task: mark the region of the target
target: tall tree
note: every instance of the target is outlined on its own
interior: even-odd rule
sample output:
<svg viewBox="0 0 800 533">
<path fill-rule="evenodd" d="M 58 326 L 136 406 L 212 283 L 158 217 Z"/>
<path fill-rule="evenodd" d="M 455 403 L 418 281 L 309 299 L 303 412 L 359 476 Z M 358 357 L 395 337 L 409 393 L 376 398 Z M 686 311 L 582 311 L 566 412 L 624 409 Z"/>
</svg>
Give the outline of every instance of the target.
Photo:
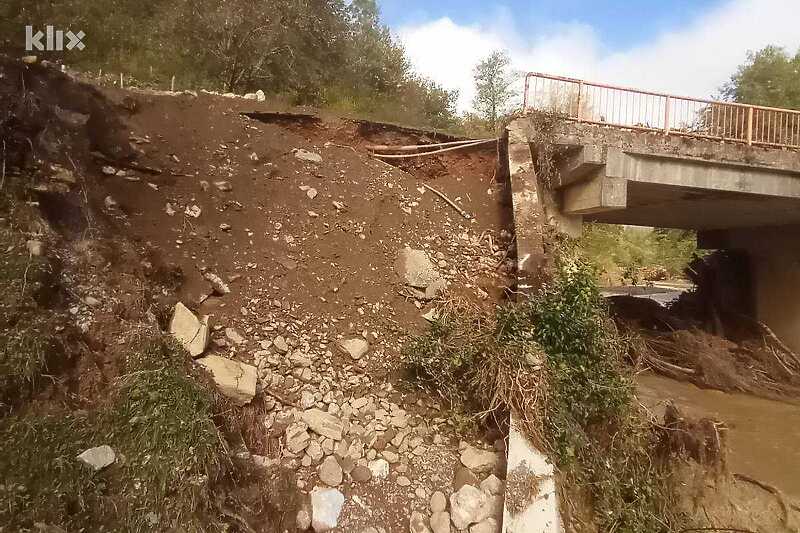
<svg viewBox="0 0 800 533">
<path fill-rule="evenodd" d="M 473 102 L 473 106 L 478 114 L 484 119 L 491 130 L 496 127 L 499 117 L 508 111 L 512 100 L 517 94 L 513 87 L 516 76 L 510 67 L 511 61 L 506 51 L 494 51 L 474 68 L 473 74 L 476 92 Z"/>
<path fill-rule="evenodd" d="M 749 52 L 745 63 L 741 65 L 721 91 L 724 98 L 737 102 L 776 107 L 800 109 L 800 50 L 793 56 L 784 49 L 776 46 L 768 46 L 756 52 Z"/>
</svg>

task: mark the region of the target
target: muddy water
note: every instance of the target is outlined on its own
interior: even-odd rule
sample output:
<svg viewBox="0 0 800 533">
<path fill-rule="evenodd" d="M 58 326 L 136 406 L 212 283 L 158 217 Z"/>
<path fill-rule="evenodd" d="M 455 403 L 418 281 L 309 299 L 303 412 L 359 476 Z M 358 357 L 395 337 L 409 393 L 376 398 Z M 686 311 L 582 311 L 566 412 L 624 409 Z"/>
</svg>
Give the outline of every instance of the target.
<svg viewBox="0 0 800 533">
<path fill-rule="evenodd" d="M 800 498 L 800 406 L 741 394 L 730 394 L 712 390 L 700 389 L 693 385 L 650 374 L 641 374 L 636 379 L 640 401 L 660 417 L 663 413 L 663 401 L 671 398 L 684 413 L 693 417 L 707 417 L 723 421 L 730 428 L 728 439 L 730 449 L 729 467 L 732 472 L 743 473 L 778 487 L 795 499 Z"/>
</svg>

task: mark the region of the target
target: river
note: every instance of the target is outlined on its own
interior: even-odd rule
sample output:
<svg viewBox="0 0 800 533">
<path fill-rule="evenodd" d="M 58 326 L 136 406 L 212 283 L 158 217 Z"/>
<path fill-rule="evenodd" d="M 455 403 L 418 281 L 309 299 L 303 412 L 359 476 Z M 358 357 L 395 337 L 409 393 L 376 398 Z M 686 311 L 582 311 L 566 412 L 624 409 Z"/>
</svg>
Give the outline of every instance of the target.
<svg viewBox="0 0 800 533">
<path fill-rule="evenodd" d="M 639 400 L 661 418 L 665 401 L 670 398 L 683 413 L 694 418 L 706 417 L 725 422 L 729 430 L 728 434 L 729 452 L 728 465 L 731 472 L 742 473 L 775 486 L 796 500 L 800 498 L 800 405 L 765 399 L 749 395 L 697 388 L 694 384 L 681 382 L 649 373 L 642 373 L 636 378 Z"/>
</svg>

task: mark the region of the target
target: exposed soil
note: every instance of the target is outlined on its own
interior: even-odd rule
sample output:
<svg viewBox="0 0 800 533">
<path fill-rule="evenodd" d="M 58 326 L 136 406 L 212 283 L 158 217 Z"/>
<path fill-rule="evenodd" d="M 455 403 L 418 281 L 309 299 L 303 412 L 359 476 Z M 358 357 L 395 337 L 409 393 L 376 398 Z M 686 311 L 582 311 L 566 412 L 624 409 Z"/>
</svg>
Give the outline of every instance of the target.
<svg viewBox="0 0 800 533">
<path fill-rule="evenodd" d="M 45 242 L 46 256 L 62 263 L 50 298 L 60 306 L 59 322 L 77 337 L 69 344 L 72 363 L 25 410 L 88 409 L 102 402 L 119 374 L 130 339 L 149 321 L 165 329 L 174 302 L 181 301 L 197 313 L 210 315 L 212 342 L 207 352 L 258 365 L 260 396 L 221 425 L 241 430 L 239 454 L 261 464 L 289 466 L 295 473 L 295 484 L 303 494 L 319 484 L 318 464 L 284 450 L 284 432 L 304 393 L 311 393 L 317 407 L 340 410 L 352 431 L 337 447 L 337 457 L 360 457 L 359 465 L 376 456 L 363 434 L 387 413 L 380 435 L 386 450 L 400 456 L 387 479 L 358 484 L 348 476 L 340 488 L 347 499 L 339 530 L 379 524 L 386 532 L 406 531 L 412 509 L 428 514 L 428 500 L 435 489 L 451 493 L 460 437 L 439 401 L 402 380 L 404 339 L 428 326 L 422 315 L 437 306 L 410 293 L 394 270 L 398 252 L 406 246 L 425 251 L 448 285 L 444 298 L 457 295 L 489 307 L 504 301 L 515 280 L 509 203 L 504 186 L 495 180 L 496 148 L 489 145 L 391 165 L 368 155 L 365 144 L 411 144 L 451 140 L 434 133 L 306 113 L 282 113 L 258 102 L 201 93 L 173 95 L 83 87 L 84 93 L 49 68 L 8 62 L 5 108 L 14 120 L 2 123 L 9 146 L 8 172 L 37 211 L 30 224 L 17 230 Z M 270 345 L 279 334 L 313 361 L 310 378 L 278 359 L 269 367 Z M 31 101 L 19 110 L 19 78 L 43 86 L 35 94 L 60 94 L 58 102 Z M 368 354 L 356 361 L 333 345 L 343 337 L 363 337 L 371 343 Z M 474 216 L 469 221 L 421 184 L 427 182 Z M 214 274 L 230 287 L 229 294 L 216 293 L 206 274 Z M 58 117 L 44 114 L 38 122 L 30 119 L 39 109 L 57 109 Z M 302 160 L 300 149 L 321 156 L 321 162 Z M 245 340 L 236 343 L 229 331 L 234 330 Z M 284 512 L 291 524 L 295 510 Z M 57 178 L 67 168 L 70 179 Z"/>
</svg>

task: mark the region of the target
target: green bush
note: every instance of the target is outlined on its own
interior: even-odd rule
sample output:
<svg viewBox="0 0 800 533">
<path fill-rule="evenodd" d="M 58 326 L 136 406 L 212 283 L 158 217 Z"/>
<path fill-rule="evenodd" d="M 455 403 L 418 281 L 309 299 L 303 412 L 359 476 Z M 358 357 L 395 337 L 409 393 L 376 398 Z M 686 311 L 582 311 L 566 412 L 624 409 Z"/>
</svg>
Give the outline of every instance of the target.
<svg viewBox="0 0 800 533">
<path fill-rule="evenodd" d="M 666 509 L 674 496 L 668 472 L 653 456 L 657 436 L 636 410 L 630 371 L 621 361 L 626 346 L 610 319 L 598 288 L 596 268 L 569 244 L 556 251 L 549 282 L 524 302 L 499 308 L 492 316 L 462 302 L 448 303 L 440 312 L 440 317 L 427 333 L 412 340 L 406 350 L 410 368 L 421 384 L 438 391 L 456 408 L 473 413 L 493 413 L 500 418 L 513 410 L 529 435 L 549 452 L 561 472 L 568 499 L 570 491 L 588 494 L 595 522 L 600 531 L 635 532 L 664 532 L 679 519 Z"/>
</svg>

